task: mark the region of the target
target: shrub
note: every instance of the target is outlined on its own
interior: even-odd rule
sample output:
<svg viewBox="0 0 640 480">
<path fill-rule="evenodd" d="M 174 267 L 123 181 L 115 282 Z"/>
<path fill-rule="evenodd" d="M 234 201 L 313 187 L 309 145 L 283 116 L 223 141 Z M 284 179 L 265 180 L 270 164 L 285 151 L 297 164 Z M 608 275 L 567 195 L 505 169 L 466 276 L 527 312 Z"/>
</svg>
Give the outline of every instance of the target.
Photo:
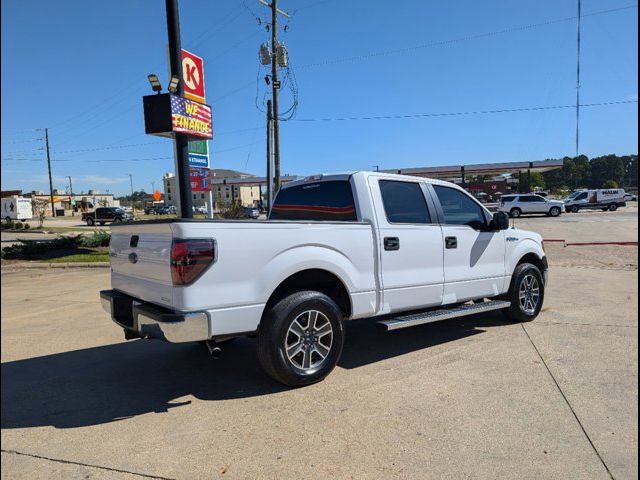
<svg viewBox="0 0 640 480">
<path fill-rule="evenodd" d="M 83 247 L 87 247 L 91 248 L 108 246 L 110 242 L 110 233 L 106 231 L 95 230 L 92 235 L 87 237 L 83 235 L 76 237 L 78 240 L 78 244 Z"/>
<path fill-rule="evenodd" d="M 14 228 L 14 224 L 13 220 L 9 219 L 8 219 L 3 223 L 2 224 L 2 228 L 8 229 L 12 229 Z"/>
<path fill-rule="evenodd" d="M 15 222 L 14 227 L 14 229 L 19 230 L 20 230 L 24 227 L 23 226 L 22 222 L 21 222 L 17 221 L 19 222 Z"/>
<path fill-rule="evenodd" d="M 29 223 L 24 223 L 24 229 L 27 230 L 31 228 Z"/>
</svg>

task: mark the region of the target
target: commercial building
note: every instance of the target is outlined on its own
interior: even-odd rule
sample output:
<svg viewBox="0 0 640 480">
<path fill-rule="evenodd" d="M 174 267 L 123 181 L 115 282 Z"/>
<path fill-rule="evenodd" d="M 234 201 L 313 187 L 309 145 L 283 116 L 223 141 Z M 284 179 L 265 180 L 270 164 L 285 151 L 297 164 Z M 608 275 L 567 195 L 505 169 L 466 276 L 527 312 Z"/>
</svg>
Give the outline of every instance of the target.
<svg viewBox="0 0 640 480">
<path fill-rule="evenodd" d="M 105 194 L 92 190 L 85 193 L 71 194 L 67 194 L 63 191 L 55 189 L 53 192 L 54 209 L 56 210 L 56 216 L 63 216 L 78 212 L 90 211 L 98 207 L 116 207 L 120 206 L 120 202 L 114 198 L 114 194 Z M 50 196 L 41 191 L 33 191 L 30 193 L 25 193 L 24 197 L 33 199 L 50 204 L 51 200 Z"/>
<path fill-rule="evenodd" d="M 243 206 L 254 206 L 261 200 L 261 189 L 259 184 L 247 185 L 249 184 L 235 184 L 236 181 L 253 177 L 254 176 L 233 170 L 221 169 L 211 169 L 210 185 L 212 186 L 211 196 L 209 192 L 192 192 L 193 207 L 204 207 L 209 211 L 211 198 L 213 199 L 214 206 L 214 210 L 219 210 L 227 207 L 233 204 L 234 202 L 239 203 Z M 166 173 L 163 178 L 163 182 L 165 198 L 165 204 L 177 206 L 179 200 L 178 191 L 176 184 L 176 176 L 172 173 Z"/>
</svg>

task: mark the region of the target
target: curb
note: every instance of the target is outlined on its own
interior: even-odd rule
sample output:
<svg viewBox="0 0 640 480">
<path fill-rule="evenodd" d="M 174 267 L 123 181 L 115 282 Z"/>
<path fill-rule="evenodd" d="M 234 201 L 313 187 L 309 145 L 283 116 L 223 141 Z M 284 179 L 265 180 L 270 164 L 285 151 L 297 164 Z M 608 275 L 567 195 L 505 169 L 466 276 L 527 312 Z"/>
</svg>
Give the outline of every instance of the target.
<svg viewBox="0 0 640 480">
<path fill-rule="evenodd" d="M 31 263 L 23 262 L 25 263 L 19 263 L 7 265 L 3 265 L 0 269 L 4 272 L 23 270 L 40 269 L 62 269 L 85 268 L 110 268 L 110 262 L 80 262 L 58 263 L 35 262 Z"/>
</svg>

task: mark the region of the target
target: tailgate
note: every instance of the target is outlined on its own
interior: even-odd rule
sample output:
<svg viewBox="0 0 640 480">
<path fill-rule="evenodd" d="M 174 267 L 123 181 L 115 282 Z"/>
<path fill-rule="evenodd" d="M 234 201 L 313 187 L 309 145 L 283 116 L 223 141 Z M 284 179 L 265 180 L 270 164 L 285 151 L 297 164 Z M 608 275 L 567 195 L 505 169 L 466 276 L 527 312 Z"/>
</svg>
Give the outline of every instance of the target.
<svg viewBox="0 0 640 480">
<path fill-rule="evenodd" d="M 163 305 L 172 305 L 172 282 L 170 264 L 170 256 L 172 240 L 172 224 L 168 222 L 156 224 L 130 224 L 111 227 L 110 256 L 113 288 L 143 300 Z"/>
</svg>

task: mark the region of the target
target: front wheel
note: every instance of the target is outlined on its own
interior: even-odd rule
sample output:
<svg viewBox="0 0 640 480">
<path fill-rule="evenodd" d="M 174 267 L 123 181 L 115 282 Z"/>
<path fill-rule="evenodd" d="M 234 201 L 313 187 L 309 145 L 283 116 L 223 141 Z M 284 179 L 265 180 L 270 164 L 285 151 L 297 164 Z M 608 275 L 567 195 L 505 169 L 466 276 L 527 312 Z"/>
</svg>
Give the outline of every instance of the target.
<svg viewBox="0 0 640 480">
<path fill-rule="evenodd" d="M 321 293 L 313 291 L 304 291 L 289 295 L 270 308 L 262 320 L 257 339 L 257 352 L 259 361 L 266 373 L 279 382 L 292 387 L 304 386 L 321 381 L 332 371 L 340 357 L 344 343 L 343 314 L 332 299 Z"/>
<path fill-rule="evenodd" d="M 571 212 L 574 213 L 578 213 L 580 210 L 581 209 L 577 206 L 572 206 L 571 208 Z"/>
<path fill-rule="evenodd" d="M 561 212 L 561 209 L 558 207 L 552 207 L 549 212 L 549 215 L 552 217 L 556 217 L 560 216 Z"/>
<path fill-rule="evenodd" d="M 523 263 L 516 268 L 513 274 L 511 284 L 506 298 L 511 302 L 511 306 L 503 311 L 504 315 L 509 319 L 516 322 L 528 322 L 534 320 L 539 314 L 543 304 L 545 291 L 545 287 L 543 277 L 541 272 L 535 265 L 527 263 Z"/>
<path fill-rule="evenodd" d="M 88 226 L 93 226 L 95 223 L 94 219 L 90 217 L 86 219 L 86 222 Z"/>
</svg>

